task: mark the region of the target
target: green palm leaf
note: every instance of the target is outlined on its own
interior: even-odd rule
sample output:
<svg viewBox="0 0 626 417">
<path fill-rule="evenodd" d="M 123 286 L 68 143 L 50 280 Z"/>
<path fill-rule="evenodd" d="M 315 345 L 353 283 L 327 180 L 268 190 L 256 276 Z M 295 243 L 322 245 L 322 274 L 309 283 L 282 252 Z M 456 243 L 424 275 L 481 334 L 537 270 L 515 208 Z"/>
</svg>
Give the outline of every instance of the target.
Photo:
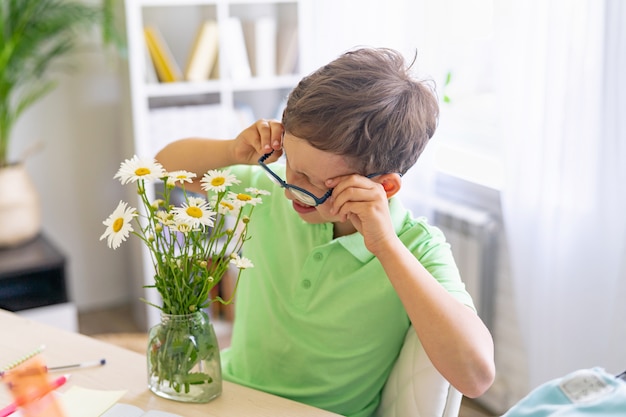
<svg viewBox="0 0 626 417">
<path fill-rule="evenodd" d="M 7 156 L 11 132 L 15 123 L 25 110 L 53 90 L 56 86 L 55 77 L 61 73 L 73 69 L 70 58 L 79 48 L 85 36 L 98 27 L 102 27 L 102 36 L 106 43 L 123 44 L 114 25 L 115 19 L 113 14 L 114 0 L 105 0 L 101 6 L 88 5 L 77 0 L 3 0 L 0 4 L 0 167 L 8 164 Z"/>
</svg>

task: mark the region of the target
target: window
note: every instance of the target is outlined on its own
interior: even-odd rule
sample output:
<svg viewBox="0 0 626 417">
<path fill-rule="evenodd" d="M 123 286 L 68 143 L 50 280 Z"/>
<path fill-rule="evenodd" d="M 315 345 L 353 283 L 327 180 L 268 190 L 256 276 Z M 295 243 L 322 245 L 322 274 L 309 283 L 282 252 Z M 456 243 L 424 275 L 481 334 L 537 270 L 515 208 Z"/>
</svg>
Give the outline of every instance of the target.
<svg viewBox="0 0 626 417">
<path fill-rule="evenodd" d="M 503 155 L 503 138 L 498 136 L 496 114 L 496 80 L 494 56 L 494 19 L 493 0 L 444 0 L 427 2 L 425 11 L 429 17 L 427 30 L 430 34 L 424 34 L 424 48 L 428 49 L 429 60 L 426 64 L 438 73 L 438 92 L 441 104 L 440 124 L 433 140 L 435 144 L 435 166 L 442 172 L 497 189 L 501 187 L 503 175 L 502 161 Z"/>
</svg>

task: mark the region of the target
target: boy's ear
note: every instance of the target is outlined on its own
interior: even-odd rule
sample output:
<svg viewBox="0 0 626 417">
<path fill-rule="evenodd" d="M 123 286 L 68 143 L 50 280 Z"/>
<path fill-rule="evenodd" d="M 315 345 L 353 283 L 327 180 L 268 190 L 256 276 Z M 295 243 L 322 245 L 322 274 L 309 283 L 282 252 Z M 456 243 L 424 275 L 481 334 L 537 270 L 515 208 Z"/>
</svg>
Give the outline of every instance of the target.
<svg viewBox="0 0 626 417">
<path fill-rule="evenodd" d="M 401 188 L 402 183 L 400 174 L 395 173 L 386 174 L 382 175 L 378 178 L 378 182 L 382 185 L 385 191 L 388 199 L 396 194 Z"/>
</svg>

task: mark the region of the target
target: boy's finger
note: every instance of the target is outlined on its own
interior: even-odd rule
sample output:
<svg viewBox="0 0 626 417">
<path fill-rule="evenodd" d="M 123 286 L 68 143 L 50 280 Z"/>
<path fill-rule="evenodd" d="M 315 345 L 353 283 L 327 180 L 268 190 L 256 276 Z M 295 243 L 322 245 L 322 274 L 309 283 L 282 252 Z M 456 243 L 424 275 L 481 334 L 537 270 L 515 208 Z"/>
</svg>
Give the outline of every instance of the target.
<svg viewBox="0 0 626 417">
<path fill-rule="evenodd" d="M 334 188 L 338 185 L 345 180 L 351 179 L 360 180 L 360 178 L 366 178 L 361 175 L 357 174 L 348 174 L 327 179 L 325 182 L 325 186 L 329 188 Z"/>
<path fill-rule="evenodd" d="M 256 122 L 256 126 L 260 136 L 260 145 L 263 154 L 268 153 L 274 150 L 280 150 L 282 147 L 282 141 L 283 127 L 281 121 L 261 119 Z"/>
<path fill-rule="evenodd" d="M 255 124 L 258 132 L 260 141 L 259 142 L 261 153 L 269 153 L 272 149 L 271 145 L 272 139 L 272 131 L 270 122 L 264 119 L 259 119 Z"/>
<path fill-rule="evenodd" d="M 277 151 L 282 149 L 282 141 L 284 132 L 284 128 L 281 122 L 276 120 L 269 121 L 271 132 L 271 149 Z"/>
</svg>

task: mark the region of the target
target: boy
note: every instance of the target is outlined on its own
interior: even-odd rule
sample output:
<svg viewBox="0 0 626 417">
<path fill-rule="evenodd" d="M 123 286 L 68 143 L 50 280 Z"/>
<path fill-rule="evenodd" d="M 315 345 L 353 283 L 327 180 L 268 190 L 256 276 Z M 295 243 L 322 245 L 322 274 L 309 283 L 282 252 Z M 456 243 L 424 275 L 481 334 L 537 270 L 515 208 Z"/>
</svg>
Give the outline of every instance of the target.
<svg viewBox="0 0 626 417">
<path fill-rule="evenodd" d="M 188 138 L 170 144 L 155 157 L 168 170 L 183 169 L 197 173 L 199 178 L 209 169 L 228 167 L 242 182 L 241 186 L 270 190 L 272 194 L 256 207 L 244 253 L 255 265 L 240 282 L 231 347 L 223 352 L 223 372 L 226 379 L 345 415 L 358 417 L 371 415 L 379 403 L 381 391 L 401 347 L 407 329 L 412 325 L 436 369 L 460 391 L 468 397 L 480 396 L 494 381 L 493 344 L 490 334 L 474 310 L 471 298 L 465 291 L 447 243 L 439 230 L 420 220 L 415 220 L 394 196 L 401 188 L 401 176 L 413 165 L 437 127 L 438 107 L 434 93 L 423 83 L 412 79 L 401 55 L 391 49 L 362 49 L 350 51 L 302 80 L 290 94 L 281 122 L 260 120 L 231 140 Z M 284 155 L 286 164 L 271 164 Z"/>
</svg>

